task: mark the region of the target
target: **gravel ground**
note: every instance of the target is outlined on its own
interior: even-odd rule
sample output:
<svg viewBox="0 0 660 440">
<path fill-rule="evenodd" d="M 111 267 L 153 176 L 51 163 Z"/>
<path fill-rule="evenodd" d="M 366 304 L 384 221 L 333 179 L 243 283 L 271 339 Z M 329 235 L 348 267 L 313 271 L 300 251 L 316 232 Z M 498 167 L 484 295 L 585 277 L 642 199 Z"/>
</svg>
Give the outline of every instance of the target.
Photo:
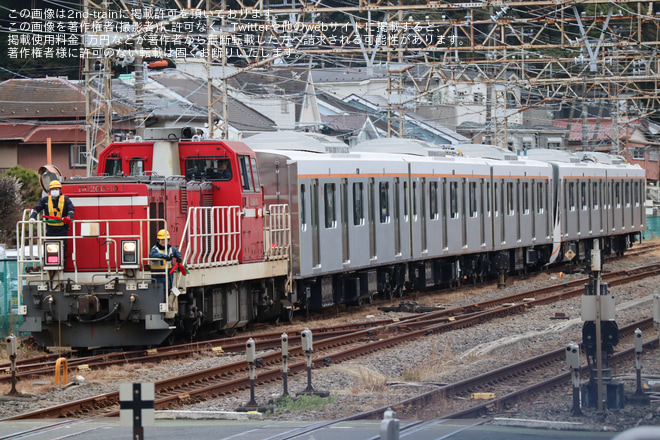
<svg viewBox="0 0 660 440">
<path fill-rule="evenodd" d="M 580 299 L 576 298 L 562 303 L 532 308 L 525 313 L 497 319 L 476 327 L 432 336 L 352 361 L 313 370 L 312 383 L 315 389 L 329 391 L 331 396 L 316 407 L 310 402 L 301 410 L 279 406 L 265 417 L 281 420 L 323 420 L 339 418 L 359 412 L 392 404 L 411 396 L 434 389 L 440 384 L 453 382 L 491 370 L 581 340 Z M 19 384 L 19 391 L 37 396 L 38 400 L 16 401 L 3 401 L 0 407 L 0 418 L 6 416 L 92 395 L 116 391 L 118 382 L 148 382 L 203 369 L 223 363 L 242 361 L 244 356 L 195 355 L 192 359 L 156 365 L 129 365 L 97 372 L 82 373 L 78 384 L 62 389 L 53 387 L 50 378 Z M 660 425 L 660 403 L 652 401 L 650 406 L 637 407 L 628 405 L 625 409 L 600 412 L 594 409 L 583 408 L 584 417 L 571 417 L 572 390 L 567 387 L 523 402 L 503 414 L 490 414 L 503 417 L 583 422 L 597 429 L 621 430 L 640 425 Z M 456 306 L 552 284 L 558 284 L 585 275 L 549 272 L 535 275 L 504 289 L 489 287 L 472 287 L 442 294 L 415 298 L 420 304 Z M 660 276 L 612 289 L 617 305 L 617 322 L 621 326 L 651 315 L 651 299 L 660 281 Z M 249 402 L 249 390 L 227 398 L 195 403 L 184 409 L 233 411 Z M 372 306 L 357 310 L 345 310 L 321 323 L 351 322 L 372 314 L 373 319 L 407 315 L 403 313 L 385 313 Z M 651 385 L 656 377 L 660 388 L 660 355 L 656 351 L 644 354 L 642 372 Z M 604 271 L 633 267 L 657 261 L 659 253 L 605 263 Z M 282 393 L 281 381 L 257 387 L 255 397 L 260 406 Z M 633 364 L 613 372 L 616 378 L 624 382 L 627 394 L 635 391 L 635 370 Z M 306 373 L 289 377 L 289 392 L 293 395 L 305 389 L 307 382 Z M 283 331 L 304 327 L 305 323 L 297 317 L 293 326 L 278 326 Z M 439 415 L 447 412 L 447 405 L 440 401 L 431 411 Z M 569 316 L 569 320 L 550 319 L 559 311 Z M 647 330 L 644 339 L 649 340 L 658 333 Z M 622 344 L 617 349 L 628 348 Z"/>
</svg>

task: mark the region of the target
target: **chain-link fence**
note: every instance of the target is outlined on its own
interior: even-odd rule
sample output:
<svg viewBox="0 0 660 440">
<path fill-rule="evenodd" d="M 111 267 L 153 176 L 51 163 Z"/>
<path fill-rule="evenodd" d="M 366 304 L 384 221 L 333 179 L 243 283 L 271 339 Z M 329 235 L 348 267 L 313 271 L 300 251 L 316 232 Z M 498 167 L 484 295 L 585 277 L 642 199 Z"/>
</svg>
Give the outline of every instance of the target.
<svg viewBox="0 0 660 440">
<path fill-rule="evenodd" d="M 0 259 L 0 337 L 3 338 L 12 332 L 16 335 L 17 327 L 20 325 L 22 317 L 18 315 L 18 285 L 17 262 L 13 259 Z"/>
<path fill-rule="evenodd" d="M 660 216 L 646 216 L 646 222 L 647 228 L 643 236 L 645 240 L 656 239 L 660 237 Z"/>
</svg>

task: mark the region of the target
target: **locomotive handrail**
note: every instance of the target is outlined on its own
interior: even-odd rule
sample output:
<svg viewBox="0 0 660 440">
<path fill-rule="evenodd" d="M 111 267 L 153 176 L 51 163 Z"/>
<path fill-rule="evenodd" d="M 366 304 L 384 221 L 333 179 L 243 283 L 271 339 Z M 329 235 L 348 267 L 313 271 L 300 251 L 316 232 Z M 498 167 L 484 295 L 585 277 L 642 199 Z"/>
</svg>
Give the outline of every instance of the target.
<svg viewBox="0 0 660 440">
<path fill-rule="evenodd" d="M 225 266 L 238 264 L 241 247 L 242 230 L 239 206 L 231 206 L 227 207 L 189 207 L 187 219 L 183 232 L 180 248 L 183 258 L 183 264 L 189 268 L 205 268 Z"/>
<path fill-rule="evenodd" d="M 104 240 L 103 244 L 113 247 L 113 251 L 105 250 L 105 258 L 107 265 L 106 277 L 113 274 L 118 274 L 121 268 L 119 250 L 116 242 L 120 239 L 137 239 L 142 250 L 138 264 L 138 270 L 142 272 L 140 278 L 151 278 L 151 271 L 146 269 L 152 259 L 148 258 L 149 242 L 149 229 L 146 225 L 153 221 L 167 228 L 167 222 L 162 219 L 136 219 L 72 220 L 71 225 L 72 235 L 57 237 L 48 237 L 45 233 L 45 225 L 40 221 L 34 223 L 28 222 L 30 210 L 25 210 L 21 221 L 17 222 L 17 243 L 18 253 L 17 257 L 18 275 L 18 296 L 19 306 L 23 304 L 22 297 L 23 286 L 31 279 L 43 281 L 52 281 L 52 276 L 47 274 L 43 264 L 43 242 L 50 239 L 70 242 L 71 248 L 71 261 L 73 268 L 73 282 L 78 284 L 80 272 L 78 257 L 80 239 L 99 239 Z M 125 225 L 128 222 L 138 223 L 138 233 L 113 233 L 111 224 L 115 223 Z M 99 228 L 96 232 L 83 232 L 84 224 L 95 225 Z M 101 226 L 104 226 L 105 232 L 100 234 Z M 36 219 L 41 220 L 41 214 Z M 89 226 L 90 231 L 95 226 Z M 93 274 L 93 278 L 100 274 Z M 166 289 L 168 281 L 166 277 Z"/>
<path fill-rule="evenodd" d="M 277 260 L 288 259 L 290 253 L 291 239 L 291 222 L 288 204 L 274 204 L 269 206 L 267 212 L 268 220 L 264 231 L 265 255 L 268 260 Z"/>
</svg>

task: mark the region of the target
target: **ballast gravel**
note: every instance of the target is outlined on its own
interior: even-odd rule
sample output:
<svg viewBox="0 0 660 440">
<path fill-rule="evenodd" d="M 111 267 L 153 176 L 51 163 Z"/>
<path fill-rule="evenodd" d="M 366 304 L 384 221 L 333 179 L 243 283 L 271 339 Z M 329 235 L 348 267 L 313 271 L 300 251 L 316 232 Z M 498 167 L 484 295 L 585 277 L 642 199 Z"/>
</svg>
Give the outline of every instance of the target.
<svg viewBox="0 0 660 440">
<path fill-rule="evenodd" d="M 313 421 L 337 419 L 363 411 L 390 405 L 445 384 L 471 377 L 581 340 L 580 297 L 559 303 L 529 308 L 525 313 L 506 316 L 469 328 L 426 337 L 385 351 L 327 367 L 315 366 L 312 375 L 312 385 L 315 390 L 329 391 L 330 396 L 317 406 L 310 404 L 297 410 L 275 405 L 263 417 L 271 419 Z M 190 359 L 158 364 L 131 365 L 99 371 L 76 373 L 70 385 L 63 388 L 53 386 L 52 377 L 18 383 L 18 390 L 35 398 L 15 400 L 4 398 L 0 405 L 0 419 L 64 402 L 117 391 L 119 382 L 154 382 L 165 378 L 202 370 L 221 364 L 243 361 L 245 357 L 234 355 L 214 356 L 210 355 L 193 355 Z M 648 406 L 631 406 L 599 412 L 595 409 L 583 408 L 583 417 L 571 417 L 572 391 L 568 388 L 537 396 L 499 414 L 493 413 L 489 417 L 581 422 L 595 429 L 618 431 L 641 425 L 660 425 L 660 402 L 652 400 Z M 404 296 L 403 301 L 417 301 L 420 305 L 453 307 L 586 277 L 579 273 L 544 272 L 535 274 L 504 289 L 493 286 L 472 286 L 432 295 Z M 652 315 L 652 298 L 659 290 L 660 276 L 609 289 L 616 299 L 617 308 L 616 317 L 619 327 Z M 407 313 L 378 311 L 378 307 L 386 304 L 375 306 L 342 309 L 337 315 L 308 323 L 296 316 L 293 323 L 265 329 L 291 331 L 310 326 L 407 316 Z M 195 403 L 180 409 L 196 411 L 234 411 L 248 403 L 251 394 L 246 390 L 225 398 Z M 644 354 L 642 364 L 645 383 L 660 394 L 660 356 L 657 350 Z M 604 271 L 628 269 L 658 261 L 659 252 L 605 262 Z M 260 406 L 268 406 L 270 401 L 281 397 L 283 384 L 279 381 L 256 387 L 255 399 Z M 614 371 L 614 376 L 625 383 L 626 394 L 636 391 L 634 363 Z M 293 396 L 307 387 L 307 374 L 288 376 L 288 392 Z M 447 408 L 440 406 L 430 411 L 438 415 L 446 414 Z M 644 334 L 645 341 L 658 336 L 657 330 Z M 553 319 L 557 313 L 566 315 L 569 319 Z M 3 384 L 0 394 L 6 394 L 10 389 Z M 624 344 L 620 344 L 615 350 L 629 348 Z"/>
</svg>

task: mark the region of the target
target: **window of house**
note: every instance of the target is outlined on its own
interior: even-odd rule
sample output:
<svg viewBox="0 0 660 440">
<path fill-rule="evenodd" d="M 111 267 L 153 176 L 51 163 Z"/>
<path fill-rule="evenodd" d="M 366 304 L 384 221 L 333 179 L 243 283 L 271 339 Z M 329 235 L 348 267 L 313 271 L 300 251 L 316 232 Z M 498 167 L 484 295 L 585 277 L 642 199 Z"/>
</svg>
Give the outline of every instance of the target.
<svg viewBox="0 0 660 440">
<path fill-rule="evenodd" d="M 633 148 L 632 151 L 632 159 L 639 160 L 644 160 L 645 158 L 645 149 L 643 148 Z"/>
<path fill-rule="evenodd" d="M 75 144 L 70 146 L 70 168 L 85 168 L 87 164 L 86 155 L 86 145 L 79 145 Z"/>
<path fill-rule="evenodd" d="M 649 148 L 648 153 L 648 160 L 657 162 L 659 159 L 659 152 L 658 148 Z"/>
</svg>

